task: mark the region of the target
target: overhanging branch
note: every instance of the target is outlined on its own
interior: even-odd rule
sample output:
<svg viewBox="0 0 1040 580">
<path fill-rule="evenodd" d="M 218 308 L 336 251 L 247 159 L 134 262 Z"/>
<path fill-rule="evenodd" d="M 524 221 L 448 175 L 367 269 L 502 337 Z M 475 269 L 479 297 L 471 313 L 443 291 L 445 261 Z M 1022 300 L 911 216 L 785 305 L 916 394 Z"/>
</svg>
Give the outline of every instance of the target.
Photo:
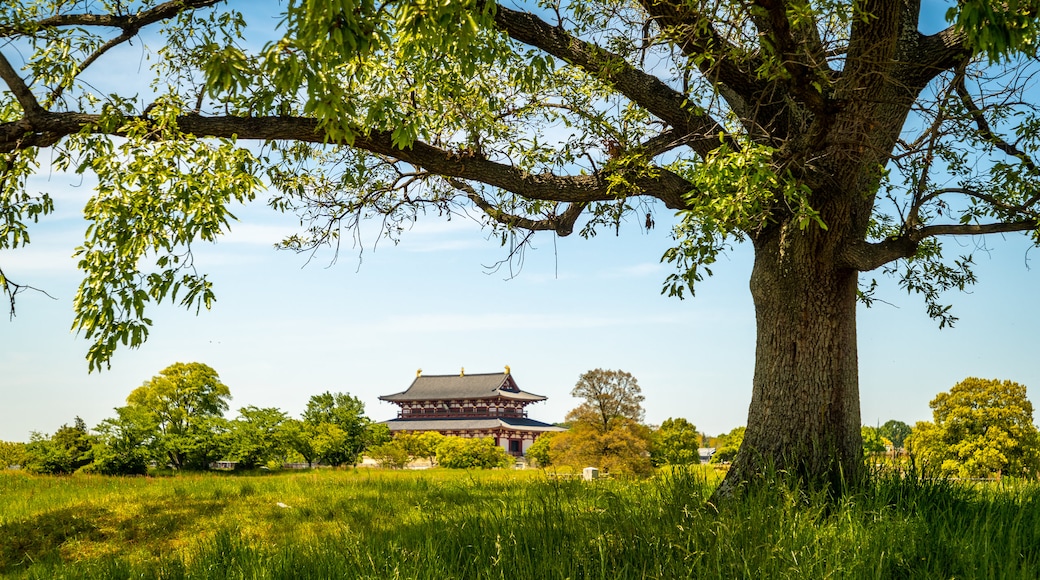
<svg viewBox="0 0 1040 580">
<path fill-rule="evenodd" d="M 587 205 L 586 203 L 571 203 L 563 213 L 549 216 L 544 219 L 537 220 L 509 213 L 489 202 L 469 184 L 457 179 L 448 179 L 449 183 L 454 187 L 464 192 L 469 200 L 493 220 L 508 227 L 524 229 L 534 231 L 553 231 L 562 237 L 570 235 L 573 231 L 575 223 Z"/>
<path fill-rule="evenodd" d="M 170 0 L 149 9 L 132 14 L 99 14 L 89 13 L 59 14 L 43 18 L 39 20 L 22 23 L 17 27 L 0 27 L 0 36 L 27 35 L 34 29 L 68 27 L 72 26 L 116 28 L 125 31 L 132 31 L 133 35 L 142 28 L 149 25 L 175 16 L 186 11 L 212 6 L 225 0 Z"/>
<path fill-rule="evenodd" d="M 560 176 L 548 172 L 532 174 L 507 164 L 491 161 L 476 153 L 451 151 L 418 141 L 406 148 L 396 147 L 390 131 L 361 131 L 356 129 L 357 134 L 350 146 L 408 163 L 445 177 L 477 181 L 532 199 L 576 203 L 617 200 L 619 192 L 613 190 L 610 178 L 614 173 L 602 171 L 587 175 Z M 317 120 L 303 117 L 265 117 L 205 116 L 190 114 L 176 118 L 180 131 L 202 137 L 268 141 L 287 140 L 318 144 L 327 143 L 327 135 L 319 129 Z M 35 146 L 52 145 L 65 136 L 77 133 L 86 128 L 96 129 L 100 120 L 98 115 L 74 113 L 46 113 L 28 125 L 24 120 L 0 125 L 0 153 Z M 639 194 L 659 199 L 672 209 L 684 208 L 683 195 L 692 188 L 687 180 L 663 168 L 655 168 L 651 175 L 644 172 L 624 178 Z M 121 129 L 115 129 L 109 134 L 121 136 Z"/>
</svg>

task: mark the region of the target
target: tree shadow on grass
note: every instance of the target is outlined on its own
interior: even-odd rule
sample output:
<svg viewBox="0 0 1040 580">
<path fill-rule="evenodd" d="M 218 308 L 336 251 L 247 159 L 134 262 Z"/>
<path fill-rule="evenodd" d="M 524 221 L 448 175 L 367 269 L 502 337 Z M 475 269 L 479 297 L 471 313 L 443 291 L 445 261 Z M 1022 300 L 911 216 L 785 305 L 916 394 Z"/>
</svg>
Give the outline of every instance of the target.
<svg viewBox="0 0 1040 580">
<path fill-rule="evenodd" d="M 157 554 L 166 550 L 172 540 L 178 537 L 184 528 L 195 525 L 201 516 L 212 518 L 225 508 L 226 502 L 212 499 L 197 499 L 180 497 L 154 500 L 143 504 L 137 513 L 122 514 L 107 508 L 89 505 L 71 506 L 44 512 L 25 519 L 0 525 L 0 576 L 37 565 L 58 565 L 77 558 L 64 549 L 75 543 L 82 543 L 82 553 L 87 553 L 123 556 L 142 549 Z"/>
</svg>

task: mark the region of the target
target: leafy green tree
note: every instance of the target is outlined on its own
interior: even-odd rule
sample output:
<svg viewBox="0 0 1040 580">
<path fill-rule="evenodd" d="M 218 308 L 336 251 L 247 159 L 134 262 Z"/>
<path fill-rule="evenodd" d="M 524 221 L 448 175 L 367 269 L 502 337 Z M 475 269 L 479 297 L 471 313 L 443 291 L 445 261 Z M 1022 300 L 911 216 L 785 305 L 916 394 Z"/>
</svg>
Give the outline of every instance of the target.
<svg viewBox="0 0 1040 580">
<path fill-rule="evenodd" d="M 365 436 L 365 445 L 366 449 L 375 446 L 390 442 L 392 439 L 392 435 L 388 426 L 384 424 L 375 422 L 367 424 Z"/>
<path fill-rule="evenodd" d="M 228 401 L 231 397 L 229 388 L 221 382 L 216 371 L 207 365 L 197 363 L 176 363 L 164 369 L 157 375 L 130 393 L 126 405 L 145 411 L 157 429 L 156 440 L 157 449 L 175 469 L 206 469 L 210 463 L 221 458 L 226 450 L 228 425 L 222 414 L 228 409 Z"/>
<path fill-rule="evenodd" d="M 572 423 L 581 421 L 593 425 L 598 425 L 602 431 L 606 431 L 614 419 L 627 419 L 638 423 L 643 419 L 644 413 L 642 403 L 644 399 L 636 378 L 629 373 L 619 370 L 611 370 L 595 369 L 582 374 L 571 393 L 572 396 L 584 400 L 582 404 L 568 413 L 566 419 Z"/>
<path fill-rule="evenodd" d="M 540 434 L 528 449 L 525 456 L 533 460 L 540 467 L 547 467 L 553 465 L 551 453 L 551 443 L 553 439 L 557 434 L 556 432 L 548 432 Z"/>
<path fill-rule="evenodd" d="M 288 418 L 282 423 L 280 436 L 287 446 L 290 449 L 298 454 L 302 457 L 309 467 L 313 467 L 314 463 L 318 457 L 314 444 L 314 438 L 313 427 L 302 421 L 292 418 Z"/>
<path fill-rule="evenodd" d="M 887 451 L 886 445 L 892 445 L 891 441 L 882 436 L 879 428 L 867 426 L 862 426 L 861 430 L 863 442 L 863 450 L 864 456 L 883 454 Z"/>
<path fill-rule="evenodd" d="M 400 432 L 394 435 L 394 440 L 397 442 L 405 449 L 409 456 L 415 459 L 425 459 L 433 463 L 436 461 L 436 451 L 438 446 L 443 440 L 445 436 L 439 432 L 433 431 L 425 431 L 423 432 Z"/>
<path fill-rule="evenodd" d="M 910 435 L 912 430 L 910 426 L 901 421 L 895 420 L 889 420 L 879 427 L 878 430 L 880 435 L 890 440 L 892 444 L 896 449 L 903 448 L 905 439 Z"/>
<path fill-rule="evenodd" d="M 939 393 L 930 403 L 933 413 L 934 423 L 920 422 L 915 427 L 908 443 L 911 454 L 927 469 L 937 469 L 943 474 L 968 478 L 997 476 L 1001 475 L 1035 477 L 1040 471 L 1040 435 L 1033 421 L 1033 406 L 1026 396 L 1026 387 L 1013 381 L 969 377 L 958 383 L 948 392 Z"/>
<path fill-rule="evenodd" d="M 0 81 L 0 250 L 28 243 L 27 223 L 53 211 L 52 197 L 26 190 L 29 174 L 54 169 L 95 174 L 98 184 L 83 213 L 91 223 L 77 256 L 85 277 L 75 300 L 74 327 L 92 342 L 88 355 L 92 369 L 106 364 L 119 344 L 139 346 L 149 332 L 148 303 L 169 300 L 197 310 L 215 299 L 210 280 L 192 268 L 191 244 L 214 240 L 228 229 L 231 207 L 270 189 L 272 207 L 301 214 L 305 229 L 282 242 L 295 250 L 336 244 L 340 234 L 372 216 L 394 237 L 421 214 L 481 211 L 503 243 L 519 230 L 590 236 L 604 229 L 617 232 L 636 213 L 648 229 L 662 210 L 673 216 L 674 245 L 663 257 L 677 268 L 665 281 L 665 292 L 681 296 L 711 273 L 711 264 L 734 243 L 750 242 L 756 256 L 750 281 L 759 331 L 745 444 L 718 493 L 725 494 L 769 465 L 805 479 L 852 482 L 862 468 L 856 333 L 857 300 L 873 301 L 874 283 L 858 286 L 880 268 L 924 299 L 928 313 L 945 326 L 955 320 L 942 293 L 974 284 L 971 255 L 947 256 L 941 241 L 954 236 L 1038 232 L 1040 197 L 1035 194 L 1040 122 L 1033 97 L 1023 94 L 1036 72 L 1037 13 L 1032 3 L 964 0 L 947 7 L 931 3 L 836 0 L 831 2 L 649 1 L 627 4 L 581 0 L 544 8 L 481 2 L 361 2 L 342 9 L 289 1 L 279 27 L 248 28 L 250 17 L 217 0 L 88 3 L 9 0 L 0 13 Z M 152 88 L 103 95 L 83 74 L 120 63 L 113 49 L 141 35 L 156 40 Z M 25 284 L 0 271 L 0 288 L 12 301 Z M 945 12 L 949 27 L 927 35 L 919 29 Z"/>
<path fill-rule="evenodd" d="M 368 455 L 380 464 L 380 466 L 385 468 L 400 469 L 405 467 L 408 463 L 410 458 L 409 454 L 400 441 L 396 440 L 391 440 L 373 446 L 368 449 Z"/>
<path fill-rule="evenodd" d="M 27 471 L 44 474 L 67 474 L 89 465 L 93 460 L 94 437 L 90 434 L 83 420 L 77 416 L 73 425 L 64 425 L 49 437 L 40 433 L 32 432 L 29 444 L 25 448 L 25 467 Z"/>
<path fill-rule="evenodd" d="M 69 455 L 68 450 L 62 448 L 55 444 L 46 434 L 38 432 L 32 432 L 28 443 L 25 449 L 25 462 L 23 466 L 25 470 L 31 473 L 46 474 L 67 474 L 73 471 L 73 458 Z"/>
<path fill-rule="evenodd" d="M 6 468 L 14 466 L 22 466 L 26 461 L 26 444 L 21 442 L 0 441 L 0 468 Z"/>
<path fill-rule="evenodd" d="M 315 455 L 320 462 L 335 466 L 348 465 L 355 466 L 365 448 L 369 436 L 368 431 L 371 421 L 364 413 L 364 406 L 360 399 L 345 393 L 335 393 L 326 392 L 311 397 L 303 414 L 302 419 L 312 440 Z"/>
<path fill-rule="evenodd" d="M 702 437 L 694 425 L 684 418 L 668 418 L 652 434 L 653 443 L 651 455 L 651 459 L 654 465 L 683 465 L 700 462 L 699 449 Z"/>
<path fill-rule="evenodd" d="M 442 467 L 456 469 L 470 469 L 474 468 L 489 469 L 499 467 L 506 467 L 513 463 L 512 459 L 501 446 L 496 445 L 491 437 L 477 438 L 470 438 L 447 436 L 439 443 L 436 450 L 437 463 Z"/>
<path fill-rule="evenodd" d="M 715 464 L 722 463 L 730 463 L 735 459 L 740 449 L 743 444 L 746 431 L 746 427 L 743 426 L 732 429 L 728 434 L 719 435 L 715 452 L 711 457 L 710 462 Z"/>
<path fill-rule="evenodd" d="M 247 406 L 240 409 L 238 418 L 230 423 L 228 459 L 237 462 L 237 467 L 244 469 L 251 469 L 263 466 L 272 461 L 283 462 L 288 448 L 281 425 L 287 420 L 287 414 L 276 408 L 261 408 L 254 406 Z"/>
<path fill-rule="evenodd" d="M 95 429 L 98 435 L 94 451 L 94 471 L 107 475 L 144 475 L 154 456 L 154 452 L 158 445 L 157 438 L 158 431 L 153 415 L 143 408 L 134 406 L 123 406 L 115 409 L 117 416 L 103 420 Z"/>
</svg>

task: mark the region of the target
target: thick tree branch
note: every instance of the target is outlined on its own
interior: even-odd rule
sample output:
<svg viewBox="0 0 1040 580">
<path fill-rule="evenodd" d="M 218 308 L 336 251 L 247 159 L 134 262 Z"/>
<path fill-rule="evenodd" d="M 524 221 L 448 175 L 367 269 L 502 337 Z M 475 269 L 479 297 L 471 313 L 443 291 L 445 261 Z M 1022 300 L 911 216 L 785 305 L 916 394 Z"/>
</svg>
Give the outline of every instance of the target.
<svg viewBox="0 0 1040 580">
<path fill-rule="evenodd" d="M 723 127 L 708 115 L 692 106 L 687 96 L 673 89 L 655 77 L 639 70 L 629 64 L 620 56 L 572 36 L 562 28 L 553 26 L 533 15 L 497 6 L 495 18 L 496 25 L 513 39 L 542 50 L 582 69 L 591 75 L 611 84 L 622 94 L 674 128 L 692 137 L 687 144 L 702 157 L 719 146 L 719 134 L 725 132 Z"/>
<path fill-rule="evenodd" d="M 641 4 L 654 21 L 685 55 L 694 61 L 703 75 L 712 82 L 721 85 L 720 91 L 725 97 L 733 110 L 743 117 L 750 115 L 752 106 L 763 108 L 762 97 L 768 86 L 758 78 L 754 71 L 762 65 L 761 59 L 728 42 L 712 25 L 712 19 L 707 15 L 697 11 L 688 3 L 671 0 L 641 0 Z M 776 114 L 770 107 L 766 114 Z"/>
<path fill-rule="evenodd" d="M 18 27 L 0 27 L 0 36 L 9 36 L 17 34 L 25 34 L 29 31 L 42 28 L 53 28 L 73 26 L 86 26 L 116 28 L 135 34 L 143 27 L 175 16 L 186 11 L 212 6 L 225 0 L 170 0 L 147 10 L 132 14 L 100 14 L 86 13 L 53 15 L 34 22 L 27 22 Z"/>
<path fill-rule="evenodd" d="M 892 0 L 867 0 L 853 3 L 853 19 L 847 56 L 839 83 L 838 98 L 861 98 L 873 91 L 878 91 L 892 79 L 891 73 L 896 62 L 894 57 L 902 27 L 904 13 L 900 2 Z"/>
<path fill-rule="evenodd" d="M 922 227 L 903 235 L 886 239 L 876 243 L 864 242 L 848 245 L 842 254 L 841 259 L 846 266 L 862 272 L 873 270 L 897 259 L 913 257 L 921 241 L 929 237 L 946 236 L 982 235 L 1000 233 L 1030 232 L 1040 230 L 1040 223 L 1036 219 L 1027 221 L 1005 222 L 986 224 L 942 224 Z"/>
<path fill-rule="evenodd" d="M 8 86 L 21 106 L 27 118 L 32 118 L 41 114 L 45 111 L 22 78 L 0 51 L 0 77 Z"/>
<path fill-rule="evenodd" d="M 898 61 L 896 74 L 903 83 L 918 90 L 942 73 L 965 63 L 972 57 L 971 51 L 967 48 L 965 35 L 950 27 L 935 34 L 926 36 L 921 34 L 918 29 L 921 6 L 920 0 L 905 0 L 903 22 L 899 33 L 896 57 Z"/>
<path fill-rule="evenodd" d="M 612 190 L 608 172 L 599 172 L 589 175 L 560 176 L 549 173 L 532 174 L 509 165 L 488 160 L 478 154 L 453 152 L 420 141 L 404 149 L 395 146 L 390 131 L 358 132 L 351 146 L 369 152 L 394 158 L 446 177 L 477 181 L 534 199 L 577 203 L 616 200 L 620 193 Z M 288 140 L 319 144 L 327 142 L 327 135 L 320 130 L 316 120 L 302 117 L 208 117 L 192 114 L 178 117 L 177 121 L 180 131 L 202 137 L 233 138 L 248 140 Z M 27 134 L 27 124 L 23 121 L 0 124 L 0 152 L 53 144 L 63 137 L 97 125 L 100 119 L 97 115 L 73 113 L 47 113 L 30 125 L 32 132 Z M 644 174 L 625 176 L 639 194 L 657 198 L 673 210 L 684 207 L 682 196 L 692 188 L 689 182 L 668 170 L 657 168 L 651 176 Z M 111 134 L 121 135 L 120 129 Z"/>
<path fill-rule="evenodd" d="M 782 65 L 790 77 L 786 84 L 791 91 L 793 96 L 805 104 L 808 109 L 818 114 L 826 112 L 831 106 L 828 100 L 821 91 L 830 81 L 833 72 L 827 64 L 825 52 L 819 34 L 815 18 L 794 30 L 788 15 L 791 8 L 807 14 L 812 10 L 801 0 L 794 2 L 787 0 L 755 0 L 755 5 L 765 10 L 767 17 L 755 19 L 761 31 L 770 40 L 776 53 L 782 60 Z"/>
</svg>

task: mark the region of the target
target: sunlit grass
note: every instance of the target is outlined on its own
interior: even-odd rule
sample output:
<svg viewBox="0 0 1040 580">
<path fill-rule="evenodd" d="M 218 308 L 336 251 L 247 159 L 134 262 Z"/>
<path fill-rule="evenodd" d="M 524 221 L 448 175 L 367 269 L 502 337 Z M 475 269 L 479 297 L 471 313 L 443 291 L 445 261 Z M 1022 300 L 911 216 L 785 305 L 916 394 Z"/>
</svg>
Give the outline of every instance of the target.
<svg viewBox="0 0 1040 580">
<path fill-rule="evenodd" d="M 52 477 L 0 474 L 0 575 L 21 578 L 642 578 L 1040 578 L 1040 488 L 1035 484 L 965 485 L 880 476 L 868 490 L 837 500 L 796 491 L 782 480 L 717 509 L 707 501 L 718 479 L 711 470 L 663 472 L 649 481 L 552 479 L 539 471 L 326 471 L 250 475 L 206 474 L 154 478 Z"/>
</svg>

